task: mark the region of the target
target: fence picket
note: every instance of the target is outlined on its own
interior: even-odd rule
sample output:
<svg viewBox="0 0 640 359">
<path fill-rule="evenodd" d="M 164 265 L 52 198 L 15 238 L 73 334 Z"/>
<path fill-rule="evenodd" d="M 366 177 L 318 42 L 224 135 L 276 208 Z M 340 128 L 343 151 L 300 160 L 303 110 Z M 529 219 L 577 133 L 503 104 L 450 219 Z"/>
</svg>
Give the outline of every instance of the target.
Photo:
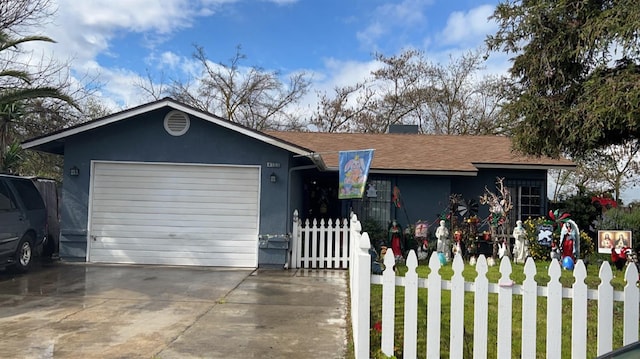
<svg viewBox="0 0 640 359">
<path fill-rule="evenodd" d="M 535 278 L 537 271 L 533 258 L 529 257 L 525 262 L 524 273 L 526 277 L 523 283 L 522 314 L 522 320 L 521 324 L 522 328 L 522 359 L 536 359 L 536 340 L 526 340 L 526 338 L 537 338 L 537 325 L 532 325 L 532 323 L 537 323 L 537 285 Z"/>
<path fill-rule="evenodd" d="M 604 262 L 600 268 L 599 275 L 601 282 L 598 287 L 598 315 L 597 338 L 597 355 L 602 355 L 612 350 L 612 339 L 611 334 L 613 330 L 613 309 L 614 297 L 613 286 L 610 284 L 613 277 L 611 268 L 609 262 Z"/>
<path fill-rule="evenodd" d="M 639 308 L 638 304 L 639 300 L 639 295 L 636 283 L 639 280 L 637 267 L 633 263 L 629 263 L 625 272 L 625 279 L 627 283 L 624 289 L 624 322 L 623 345 L 627 345 L 632 343 L 638 341 L 638 335 L 639 323 L 638 318 L 639 312 Z"/>
<path fill-rule="evenodd" d="M 440 339 L 441 331 L 440 327 L 441 322 L 440 318 L 441 312 L 441 277 L 439 273 L 441 264 L 437 255 L 431 255 L 429 262 L 429 267 L 431 271 L 427 279 L 428 296 L 427 305 L 427 333 L 428 333 L 426 341 L 427 345 L 426 349 L 427 353 L 427 359 L 436 359 L 440 358 Z"/>
<path fill-rule="evenodd" d="M 548 273 L 550 280 L 547 286 L 547 338 L 546 357 L 549 358 L 560 357 L 562 346 L 561 337 L 562 319 L 562 285 L 559 279 L 561 275 L 560 263 L 554 258 L 549 265 Z"/>
<path fill-rule="evenodd" d="M 571 349 L 572 357 L 574 359 L 586 358 L 587 355 L 585 343 L 587 342 L 587 286 L 585 282 L 587 275 L 586 268 L 582 260 L 578 260 L 574 268 L 574 275 L 575 281 L 573 285 L 572 308 L 572 330 L 571 339 L 572 345 Z"/>
<path fill-rule="evenodd" d="M 404 338 L 403 354 L 405 359 L 413 359 L 417 358 L 417 342 L 418 296 L 418 275 L 416 270 L 418 265 L 417 257 L 415 251 L 410 251 L 406 263 L 408 271 L 405 275 L 405 285 Z"/>
<path fill-rule="evenodd" d="M 351 243 L 348 239 L 349 231 L 349 223 L 347 219 L 343 219 L 342 234 L 340 237 L 340 241 L 341 247 L 340 253 L 339 260 L 337 260 L 338 265 L 333 268 L 347 268 L 349 265 L 349 254 L 352 247 Z"/>
<path fill-rule="evenodd" d="M 480 255 L 477 260 L 476 267 L 477 275 L 475 283 L 474 314 L 474 344 L 473 357 L 477 359 L 487 358 L 487 353 L 488 331 L 486 323 L 488 322 L 488 279 L 486 275 L 488 271 L 488 267 L 486 259 L 484 255 Z"/>
<path fill-rule="evenodd" d="M 382 310 L 382 337 L 381 348 L 384 354 L 391 357 L 394 353 L 394 342 L 395 300 L 395 273 L 394 269 L 395 263 L 395 258 L 392 250 L 388 249 L 385 255 L 384 260 L 385 269 L 383 273 L 383 284 L 382 301 L 383 305 Z"/>
<path fill-rule="evenodd" d="M 459 254 L 456 254 L 453 260 L 452 266 L 454 271 L 454 275 L 451 279 L 451 291 L 450 324 L 450 358 L 463 358 L 464 340 L 464 311 L 460 309 L 464 307 L 464 297 L 465 293 L 464 286 L 464 278 L 461 273 L 464 269 L 464 264 L 462 258 Z"/>
<path fill-rule="evenodd" d="M 498 315 L 497 354 L 498 359 L 511 359 L 512 328 L 512 296 L 513 282 L 510 277 L 512 270 L 511 263 L 508 257 L 506 256 L 501 259 L 500 268 L 501 278 L 499 279 L 498 286 Z"/>
</svg>

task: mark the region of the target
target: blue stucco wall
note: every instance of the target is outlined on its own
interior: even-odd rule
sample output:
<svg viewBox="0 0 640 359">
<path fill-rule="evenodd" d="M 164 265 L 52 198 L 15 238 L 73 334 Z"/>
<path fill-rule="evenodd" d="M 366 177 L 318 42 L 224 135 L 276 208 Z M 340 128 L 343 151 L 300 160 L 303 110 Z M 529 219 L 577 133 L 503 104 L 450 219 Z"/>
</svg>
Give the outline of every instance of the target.
<svg viewBox="0 0 640 359">
<path fill-rule="evenodd" d="M 407 226 L 407 216 L 411 224 L 415 224 L 418 220 L 433 222 L 447 206 L 451 188 L 450 177 L 444 176 L 395 176 L 393 181 L 401 191 L 404 208 L 397 208 L 393 207 L 397 221 L 403 228 Z"/>
<path fill-rule="evenodd" d="M 291 156 L 289 152 L 192 116 L 189 130 L 185 135 L 177 137 L 169 135 L 164 129 L 163 120 L 169 108 L 157 110 L 67 138 L 64 157 L 65 164 L 62 194 L 60 255 L 63 259 L 84 261 L 86 259 L 90 168 L 92 160 L 217 164 L 248 165 L 261 166 L 260 219 L 259 235 L 275 235 L 288 233 L 287 211 L 288 211 L 288 166 Z M 69 177 L 69 169 L 74 166 L 81 170 L 78 177 Z M 275 162 L 281 164 L 280 168 L 267 168 L 266 162 Z M 269 177 L 274 172 L 279 180 L 271 184 Z"/>
</svg>

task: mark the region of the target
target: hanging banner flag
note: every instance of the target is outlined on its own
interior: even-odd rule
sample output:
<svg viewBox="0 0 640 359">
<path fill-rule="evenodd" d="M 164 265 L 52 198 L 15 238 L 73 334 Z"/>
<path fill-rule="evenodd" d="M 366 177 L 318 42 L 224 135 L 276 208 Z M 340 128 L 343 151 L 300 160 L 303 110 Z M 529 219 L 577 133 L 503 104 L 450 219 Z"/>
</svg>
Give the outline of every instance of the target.
<svg viewBox="0 0 640 359">
<path fill-rule="evenodd" d="M 339 151 L 339 199 L 362 198 L 369 170 L 373 157 L 373 149 L 368 150 L 350 151 Z"/>
</svg>

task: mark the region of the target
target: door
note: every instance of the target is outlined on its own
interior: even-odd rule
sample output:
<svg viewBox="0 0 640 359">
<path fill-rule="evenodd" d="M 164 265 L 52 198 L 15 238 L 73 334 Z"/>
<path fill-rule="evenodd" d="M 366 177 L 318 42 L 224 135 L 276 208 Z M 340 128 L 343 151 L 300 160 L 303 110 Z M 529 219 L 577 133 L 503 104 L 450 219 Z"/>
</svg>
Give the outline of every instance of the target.
<svg viewBox="0 0 640 359">
<path fill-rule="evenodd" d="M 259 197 L 260 168 L 250 166 L 231 166 L 106 162 L 95 162 L 92 170 L 89 258 L 91 262 L 248 267 L 257 267 L 258 251 Z"/>
</svg>

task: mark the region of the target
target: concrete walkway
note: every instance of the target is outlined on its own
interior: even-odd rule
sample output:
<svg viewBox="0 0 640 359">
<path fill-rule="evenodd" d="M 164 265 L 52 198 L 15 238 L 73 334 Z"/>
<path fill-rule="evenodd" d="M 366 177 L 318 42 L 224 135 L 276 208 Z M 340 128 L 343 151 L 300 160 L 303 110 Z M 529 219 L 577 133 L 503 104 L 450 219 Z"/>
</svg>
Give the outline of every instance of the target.
<svg viewBox="0 0 640 359">
<path fill-rule="evenodd" d="M 341 358 L 346 356 L 347 330 L 347 271 L 303 270 L 248 270 L 178 267 L 75 264 L 55 263 L 35 268 L 27 274 L 16 276 L 0 271 L 0 347 L 5 357 L 28 358 Z"/>
</svg>

